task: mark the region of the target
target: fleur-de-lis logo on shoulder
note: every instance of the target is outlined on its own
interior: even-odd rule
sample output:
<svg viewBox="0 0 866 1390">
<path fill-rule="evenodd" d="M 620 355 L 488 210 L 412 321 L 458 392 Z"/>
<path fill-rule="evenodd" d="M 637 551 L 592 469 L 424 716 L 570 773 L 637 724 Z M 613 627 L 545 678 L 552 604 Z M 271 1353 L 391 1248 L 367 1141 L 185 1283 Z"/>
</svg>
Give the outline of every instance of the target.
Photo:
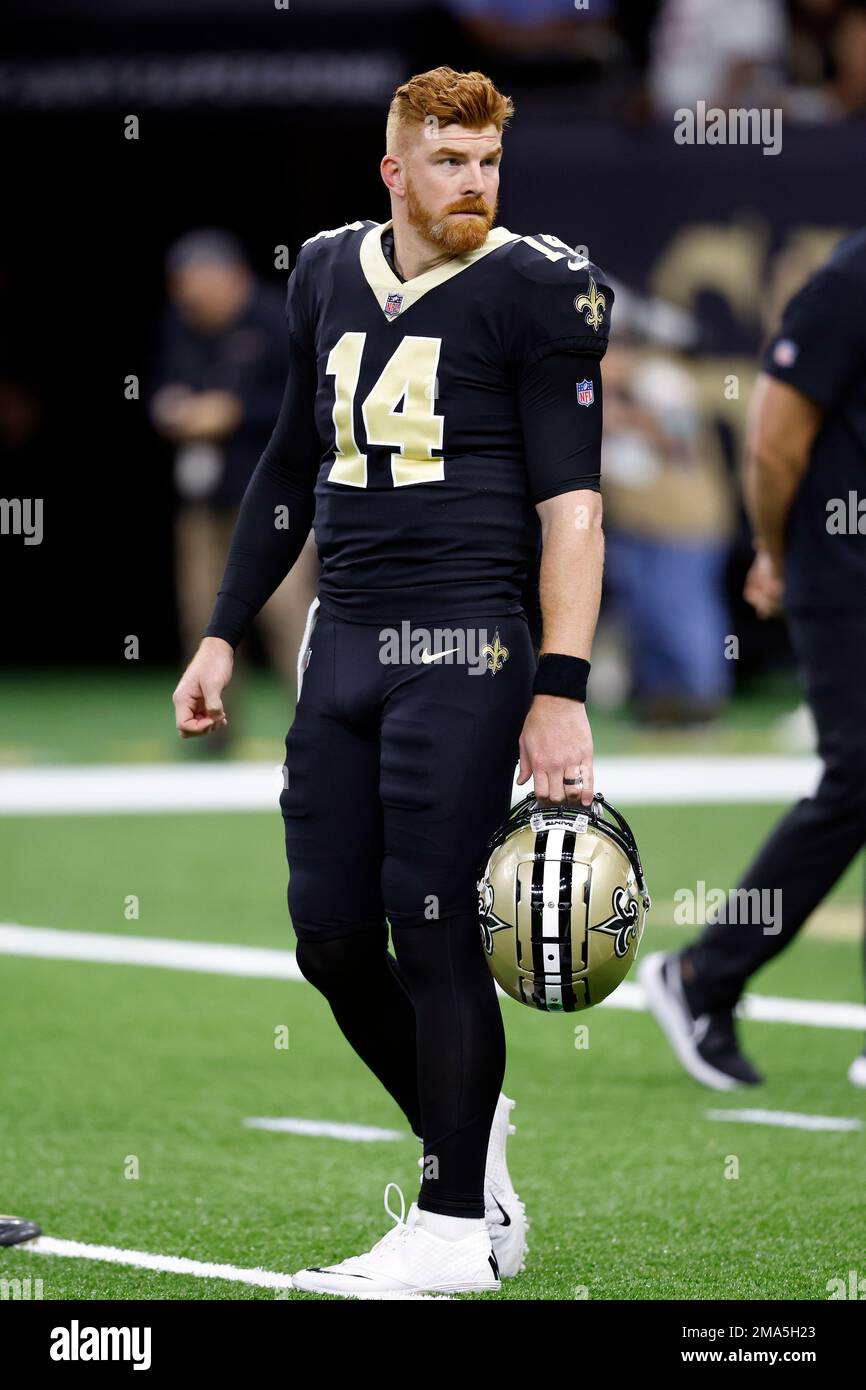
<svg viewBox="0 0 866 1390">
<path fill-rule="evenodd" d="M 589 277 L 588 294 L 582 294 L 575 299 L 574 304 L 578 313 L 584 312 L 585 322 L 597 332 L 603 322 L 606 299 L 604 295 L 599 293 L 594 279 L 590 273 Z"/>
<path fill-rule="evenodd" d="M 501 642 L 497 628 L 493 643 L 486 643 L 481 650 L 481 655 L 487 657 L 486 667 L 495 675 L 502 667 L 509 656 L 509 651 Z"/>
</svg>

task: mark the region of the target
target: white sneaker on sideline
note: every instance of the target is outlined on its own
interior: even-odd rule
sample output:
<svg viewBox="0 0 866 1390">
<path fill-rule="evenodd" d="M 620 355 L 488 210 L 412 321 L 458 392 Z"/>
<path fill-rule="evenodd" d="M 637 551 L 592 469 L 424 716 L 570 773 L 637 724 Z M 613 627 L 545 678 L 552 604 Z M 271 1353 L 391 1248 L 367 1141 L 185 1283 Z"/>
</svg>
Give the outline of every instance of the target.
<svg viewBox="0 0 866 1390">
<path fill-rule="evenodd" d="M 496 1108 L 489 1141 L 485 1173 L 485 1216 L 493 1250 L 498 1264 L 501 1277 L 513 1277 L 525 1268 L 525 1258 L 527 1253 L 526 1234 L 528 1227 L 524 1205 L 515 1190 L 508 1171 L 506 1160 L 506 1148 L 508 1137 L 516 1132 L 516 1126 L 510 1122 L 510 1114 L 516 1103 L 501 1093 Z"/>
<path fill-rule="evenodd" d="M 414 1202 L 405 1221 L 405 1200 L 398 1184 L 391 1182 L 385 1187 L 384 1208 L 396 1225 L 365 1254 L 348 1258 L 331 1266 L 303 1268 L 292 1276 L 293 1286 L 300 1290 L 360 1298 L 391 1294 L 498 1291 L 501 1287 L 496 1260 L 487 1230 L 481 1229 L 460 1240 L 449 1240 L 436 1236 L 417 1223 L 418 1206 Z M 388 1198 L 392 1187 L 398 1192 L 401 1204 L 399 1216 L 390 1208 Z"/>
<path fill-rule="evenodd" d="M 847 1073 L 849 1082 L 857 1087 L 866 1089 L 866 1049 L 864 1052 L 857 1056 L 851 1064 Z"/>
</svg>

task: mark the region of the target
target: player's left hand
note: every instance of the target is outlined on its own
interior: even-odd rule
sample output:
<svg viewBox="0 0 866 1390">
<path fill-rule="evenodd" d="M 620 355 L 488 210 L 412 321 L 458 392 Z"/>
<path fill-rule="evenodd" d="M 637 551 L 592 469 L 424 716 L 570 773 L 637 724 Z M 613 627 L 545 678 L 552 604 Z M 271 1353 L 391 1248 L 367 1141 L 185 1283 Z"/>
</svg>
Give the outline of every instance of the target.
<svg viewBox="0 0 866 1390">
<path fill-rule="evenodd" d="M 527 715 L 520 738 L 520 770 L 517 781 L 520 786 L 533 777 L 535 794 L 538 799 L 558 804 L 563 803 L 590 805 L 593 797 L 593 746 L 590 726 L 584 703 L 560 696 L 536 695 Z M 580 780 L 582 785 L 563 786 L 563 778 Z"/>
</svg>

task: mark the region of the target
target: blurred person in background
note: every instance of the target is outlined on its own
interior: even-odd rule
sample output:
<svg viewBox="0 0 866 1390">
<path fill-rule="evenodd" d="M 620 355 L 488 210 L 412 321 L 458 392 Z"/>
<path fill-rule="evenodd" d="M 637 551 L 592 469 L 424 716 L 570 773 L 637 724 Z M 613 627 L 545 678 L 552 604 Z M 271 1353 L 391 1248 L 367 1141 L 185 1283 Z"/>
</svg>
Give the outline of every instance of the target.
<svg viewBox="0 0 866 1390">
<path fill-rule="evenodd" d="M 5 373 L 0 368 L 0 444 L 5 460 L 13 459 L 17 462 L 28 457 L 34 442 L 38 437 L 42 415 L 42 409 L 37 390 L 19 373 Z"/>
<path fill-rule="evenodd" d="M 785 109 L 798 121 L 818 123 L 844 119 L 866 110 L 866 0 L 792 0 L 792 33 L 789 54 L 789 73 L 792 84 L 786 92 Z"/>
<path fill-rule="evenodd" d="M 686 368 L 672 355 L 623 343 L 610 346 L 606 362 L 602 484 L 607 532 L 606 587 L 626 631 L 631 654 L 632 693 L 642 719 L 653 725 L 702 724 L 719 713 L 731 686 L 731 663 L 725 659 L 725 639 L 731 628 L 725 598 L 725 567 L 734 521 L 734 505 L 719 444 L 699 412 L 695 387 Z"/>
<path fill-rule="evenodd" d="M 151 400 L 151 417 L 158 431 L 175 446 L 175 483 L 178 499 L 175 534 L 178 615 L 185 658 L 195 649 L 210 618 L 213 594 L 219 586 L 241 498 L 271 434 L 283 395 L 288 349 L 283 292 L 257 281 L 236 238 L 220 230 L 198 230 L 185 235 L 170 248 L 166 258 L 169 304 L 164 323 L 157 389 Z M 289 686 L 294 687 L 296 664 L 307 612 L 315 592 L 318 567 L 311 537 L 298 564 L 260 612 L 258 621 L 269 658 Z"/>
<path fill-rule="evenodd" d="M 800 800 L 778 824 L 732 893 L 695 942 L 680 953 L 655 953 L 646 959 L 639 975 L 650 1007 L 688 1074 L 714 1090 L 759 1084 L 763 1079 L 739 1048 L 733 1013 L 749 978 L 788 945 L 866 843 L 866 230 L 844 240 L 828 261 L 791 300 L 765 355 L 751 404 L 744 491 L 757 551 L 744 591 L 761 618 L 775 616 L 784 608 L 818 733 L 818 751 L 825 767 L 815 795 Z M 848 1075 L 853 1084 L 866 1088 L 866 1050 L 852 1062 Z"/>
<path fill-rule="evenodd" d="M 573 0 L 445 0 L 446 8 L 463 22 L 466 31 L 481 47 L 530 60 L 544 57 L 559 61 L 577 58 L 600 58 L 620 51 L 612 21 L 616 7 L 615 0 L 594 0 L 580 8 Z"/>
<path fill-rule="evenodd" d="M 617 22 L 618 0 L 583 0 L 580 6 L 573 0 L 444 0 L 444 6 L 456 24 L 456 39 L 463 52 L 463 65 L 468 68 L 483 66 L 494 56 L 500 76 L 516 84 L 536 101 L 542 96 L 550 102 L 555 88 L 568 93 L 568 99 L 595 110 L 610 107 L 626 84 L 625 74 L 630 72 L 628 43 Z"/>
<path fill-rule="evenodd" d="M 652 36 L 649 81 L 651 103 L 658 119 L 672 119 L 677 108 L 694 106 L 699 99 L 712 108 L 777 106 L 782 81 L 788 26 L 787 12 L 783 0 L 671 0 L 661 0 Z"/>
</svg>

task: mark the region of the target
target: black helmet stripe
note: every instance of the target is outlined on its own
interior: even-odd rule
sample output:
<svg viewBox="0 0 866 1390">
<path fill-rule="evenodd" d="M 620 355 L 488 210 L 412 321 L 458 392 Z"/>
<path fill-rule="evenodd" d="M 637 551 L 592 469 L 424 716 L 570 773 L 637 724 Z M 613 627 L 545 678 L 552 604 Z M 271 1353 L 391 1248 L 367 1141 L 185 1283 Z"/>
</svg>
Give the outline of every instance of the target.
<svg viewBox="0 0 866 1390">
<path fill-rule="evenodd" d="M 547 1001 L 547 1007 L 558 1011 L 563 1007 L 562 992 L 562 964 L 559 928 L 560 880 L 560 858 L 563 833 L 561 827 L 555 826 L 549 830 L 544 866 L 544 887 L 542 911 L 542 995 Z"/>
<path fill-rule="evenodd" d="M 574 831 L 558 826 L 539 830 L 535 838 L 532 882 L 530 927 L 533 963 L 533 994 L 540 1008 L 574 1012 L 576 1001 L 572 980 L 571 906 L 574 852 L 576 839 Z"/>
<path fill-rule="evenodd" d="M 562 992 L 563 1007 L 565 1011 L 574 1011 L 576 1007 L 575 993 L 572 981 L 573 972 L 572 906 L 574 859 L 576 836 L 574 830 L 568 830 L 563 835 L 561 859 L 559 911 L 559 921 L 558 925 L 560 941 Z"/>
<path fill-rule="evenodd" d="M 536 1006 L 543 1009 L 547 1008 L 547 1000 L 544 977 L 543 938 L 544 880 L 548 831 L 544 828 L 535 835 L 531 891 L 530 934 L 532 949 L 533 985 L 533 997 L 536 1001 Z"/>
</svg>

